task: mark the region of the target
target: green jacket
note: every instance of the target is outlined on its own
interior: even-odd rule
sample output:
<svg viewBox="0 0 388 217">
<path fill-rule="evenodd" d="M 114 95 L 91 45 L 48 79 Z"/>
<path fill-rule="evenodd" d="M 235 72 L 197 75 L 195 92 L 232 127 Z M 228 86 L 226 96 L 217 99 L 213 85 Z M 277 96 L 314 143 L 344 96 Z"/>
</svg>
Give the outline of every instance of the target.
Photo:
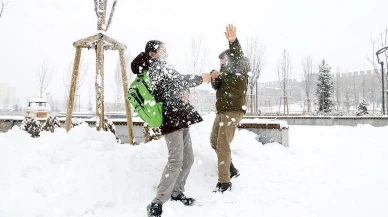
<svg viewBox="0 0 388 217">
<path fill-rule="evenodd" d="M 234 43 L 229 43 L 229 51 L 227 55 L 229 60 L 224 64 L 222 65 L 220 70 L 221 74 L 218 78 L 212 80 L 211 84 L 216 91 L 216 107 L 217 113 L 220 113 L 228 111 L 241 111 L 246 112 L 246 96 L 248 84 L 248 72 L 250 71 L 249 60 L 244 57 L 242 49 L 237 38 Z"/>
</svg>

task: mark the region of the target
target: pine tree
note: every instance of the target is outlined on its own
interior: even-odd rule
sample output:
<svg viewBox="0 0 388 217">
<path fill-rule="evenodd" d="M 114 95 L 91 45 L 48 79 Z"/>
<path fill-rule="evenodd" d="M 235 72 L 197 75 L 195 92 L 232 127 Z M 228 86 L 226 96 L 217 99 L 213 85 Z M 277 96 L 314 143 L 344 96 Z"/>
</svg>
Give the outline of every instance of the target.
<svg viewBox="0 0 388 217">
<path fill-rule="evenodd" d="M 320 66 L 319 64 L 318 80 L 317 84 L 316 95 L 318 99 L 318 107 L 317 109 L 319 113 L 322 113 L 327 114 L 331 112 L 333 108 L 333 103 L 332 98 L 334 91 L 334 83 L 332 77 L 330 73 L 331 67 L 329 67 L 325 60 L 322 60 L 322 62 Z"/>
<path fill-rule="evenodd" d="M 367 105 L 364 98 L 360 104 L 359 103 L 357 115 L 359 116 L 363 115 L 368 114 L 367 107 Z"/>
</svg>

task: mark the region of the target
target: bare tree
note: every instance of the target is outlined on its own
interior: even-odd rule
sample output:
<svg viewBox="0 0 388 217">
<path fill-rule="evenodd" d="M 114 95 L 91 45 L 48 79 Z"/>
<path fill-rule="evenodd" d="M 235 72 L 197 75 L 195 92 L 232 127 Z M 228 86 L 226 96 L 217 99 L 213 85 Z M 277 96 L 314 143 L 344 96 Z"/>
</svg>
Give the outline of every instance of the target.
<svg viewBox="0 0 388 217">
<path fill-rule="evenodd" d="M 119 63 L 116 66 L 114 77 L 115 84 L 114 86 L 116 99 L 115 106 L 115 111 L 117 111 L 119 106 L 122 101 L 123 85 L 121 73 L 121 67 Z"/>
<path fill-rule="evenodd" d="M 341 99 L 341 90 L 342 84 L 340 79 L 340 75 L 341 73 L 339 68 L 337 66 L 337 70 L 335 80 L 336 78 L 334 85 L 335 90 L 336 106 L 337 111 L 341 110 L 340 109 Z"/>
<path fill-rule="evenodd" d="M 44 62 L 43 62 L 40 67 L 37 73 L 37 86 L 40 98 L 41 97 L 43 97 L 43 94 L 47 89 L 51 81 L 52 77 L 52 69 L 49 69 L 46 63 Z"/>
<path fill-rule="evenodd" d="M 93 99 L 93 83 L 91 79 L 89 83 L 88 98 L 88 111 L 93 111 L 93 103 L 92 105 Z"/>
<path fill-rule="evenodd" d="M 10 5 L 8 0 L 0 0 L 0 20 L 6 9 L 7 10 L 10 6 Z"/>
<path fill-rule="evenodd" d="M 371 64 L 377 76 L 380 80 L 381 82 L 381 78 L 378 75 L 378 68 L 376 55 L 377 47 L 376 40 L 371 39 L 372 47 L 372 51 L 371 56 L 368 56 L 367 59 Z"/>
<path fill-rule="evenodd" d="M 114 76 L 114 84 L 110 86 L 113 90 L 115 97 L 115 106 L 114 110 L 117 111 L 121 109 L 122 108 L 121 105 L 124 106 L 125 100 L 124 102 L 123 95 L 123 82 L 122 78 L 121 65 L 119 60 L 116 65 Z M 127 66 L 127 68 L 130 68 L 130 63 L 132 62 L 133 58 L 131 54 L 127 52 L 125 55 L 125 62 Z M 133 73 L 129 73 L 128 77 L 128 81 L 129 85 L 132 79 L 134 75 Z"/>
<path fill-rule="evenodd" d="M 82 59 L 80 63 L 79 72 L 79 76 L 77 82 L 76 89 L 75 94 L 76 92 L 76 96 L 79 96 L 79 89 L 83 84 L 85 80 L 87 74 L 90 68 L 90 62 L 83 59 Z M 68 65 L 68 70 L 64 72 L 63 79 L 64 84 L 66 89 L 65 97 L 65 101 L 67 101 L 70 91 L 74 63 L 72 60 Z M 76 100 L 76 105 L 77 103 L 79 108 L 80 106 L 80 102 L 77 102 Z M 73 107 L 75 108 L 73 109 L 77 108 L 77 105 Z"/>
<path fill-rule="evenodd" d="M 256 38 L 251 38 L 247 40 L 246 48 L 245 49 L 245 56 L 248 58 L 250 65 L 251 70 L 249 80 L 248 78 L 248 83 L 250 91 L 250 97 L 251 113 L 253 110 L 253 90 L 255 87 L 260 76 L 262 70 L 266 62 L 267 56 L 267 54 L 265 46 L 259 43 L 258 37 L 254 37 Z M 256 89 L 256 93 L 257 95 L 257 91 Z"/>
<path fill-rule="evenodd" d="M 90 62 L 86 61 L 86 63 L 84 59 L 82 59 L 80 64 L 78 82 L 77 80 L 76 93 L 77 93 L 79 88 L 80 88 L 85 80 L 85 79 L 90 67 Z M 68 70 L 64 72 L 63 82 L 67 91 L 68 94 L 70 90 L 72 76 L 74 63 L 72 60 L 68 65 Z"/>
<path fill-rule="evenodd" d="M 306 57 L 302 59 L 303 74 L 302 74 L 304 82 L 306 98 L 307 110 L 308 113 L 311 113 L 311 99 L 313 86 L 314 80 L 313 76 L 314 72 L 313 67 L 313 61 L 311 57 Z"/>
<path fill-rule="evenodd" d="M 380 49 L 381 48 L 388 46 L 388 27 L 386 27 L 383 32 L 381 32 L 378 38 L 374 40 L 372 38 L 372 49 L 373 47 L 372 53 L 373 51 L 372 56 L 367 58 L 370 63 L 371 63 L 378 78 L 381 84 L 382 80 L 381 75 L 381 69 L 378 63 L 376 55 L 376 51 Z M 380 59 L 381 59 L 386 63 L 385 66 L 385 72 L 387 72 L 388 70 L 388 52 L 383 53 L 385 54 L 380 54 Z M 385 79 L 383 79 L 385 83 L 385 87 L 387 87 L 388 83 L 388 76 L 384 76 Z M 388 91 L 385 91 L 385 96 L 386 100 L 388 97 Z M 387 99 L 386 101 L 386 107 L 388 107 L 388 101 Z"/>
<path fill-rule="evenodd" d="M 188 67 L 189 73 L 192 74 L 199 74 L 203 72 L 204 71 L 202 71 L 206 61 L 208 53 L 208 49 L 204 48 L 203 49 L 202 40 L 204 38 L 200 37 L 198 38 L 192 38 L 191 42 L 191 46 L 188 52 L 187 51 L 186 59 Z"/>
<path fill-rule="evenodd" d="M 284 114 L 289 112 L 288 107 L 288 98 L 287 94 L 288 84 L 289 86 L 292 70 L 292 66 L 291 59 L 290 55 L 288 51 L 284 50 L 284 51 L 278 62 L 277 71 L 277 75 L 280 87 L 281 88 L 283 92 L 283 97 L 281 97 L 285 100 L 283 102 L 284 108 Z"/>
</svg>

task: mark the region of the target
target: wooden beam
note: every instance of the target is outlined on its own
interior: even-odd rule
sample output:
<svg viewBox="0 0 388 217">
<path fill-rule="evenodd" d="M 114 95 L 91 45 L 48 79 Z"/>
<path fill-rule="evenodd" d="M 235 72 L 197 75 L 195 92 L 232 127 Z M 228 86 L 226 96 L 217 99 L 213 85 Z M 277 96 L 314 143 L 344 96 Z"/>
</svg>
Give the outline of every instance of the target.
<svg viewBox="0 0 388 217">
<path fill-rule="evenodd" d="M 125 102 L 126 110 L 127 124 L 128 128 L 129 142 L 131 145 L 134 145 L 134 139 L 133 126 L 131 110 L 131 106 L 126 96 L 128 89 L 128 81 L 126 65 L 124 53 L 124 50 L 120 48 L 119 52 L 121 68 L 123 85 L 124 98 Z"/>
<path fill-rule="evenodd" d="M 77 47 L 81 47 L 88 48 L 86 47 L 90 44 L 96 43 L 99 39 L 99 38 L 103 36 L 101 36 L 99 34 L 95 35 L 88 37 L 84 39 L 79 40 L 73 43 L 73 46 Z"/>
<path fill-rule="evenodd" d="M 88 49 L 92 48 L 95 49 L 95 47 L 99 40 L 103 39 L 102 40 L 108 44 L 105 44 L 104 42 L 104 49 L 107 50 L 117 50 L 121 49 L 125 50 L 127 49 L 125 45 L 107 36 L 102 33 L 98 33 L 97 35 L 91 36 L 84 39 L 79 40 L 73 43 L 74 46 L 77 47 L 88 48 Z"/>
<path fill-rule="evenodd" d="M 68 103 L 67 108 L 66 120 L 65 125 L 66 130 L 69 131 L 71 127 L 71 121 L 74 103 L 74 97 L 78 81 L 79 67 L 81 55 L 82 48 L 81 47 L 77 47 L 76 50 L 75 58 L 74 62 L 73 71 L 72 77 L 70 90 Z"/>
<path fill-rule="evenodd" d="M 120 48 L 115 45 L 109 44 L 104 44 L 104 50 L 120 50 Z"/>
<path fill-rule="evenodd" d="M 95 85 L 96 91 L 96 119 L 97 117 L 96 124 L 96 128 L 99 132 L 103 127 L 104 123 L 103 96 L 104 92 L 103 91 L 103 83 L 104 57 L 103 42 L 104 41 L 100 40 L 97 42 L 96 59 L 96 81 Z"/>
<path fill-rule="evenodd" d="M 127 49 L 125 45 L 120 43 L 120 42 L 117 41 L 101 33 L 99 34 L 103 35 L 102 38 L 104 40 L 115 46 L 116 46 L 120 49 L 125 50 Z"/>
</svg>

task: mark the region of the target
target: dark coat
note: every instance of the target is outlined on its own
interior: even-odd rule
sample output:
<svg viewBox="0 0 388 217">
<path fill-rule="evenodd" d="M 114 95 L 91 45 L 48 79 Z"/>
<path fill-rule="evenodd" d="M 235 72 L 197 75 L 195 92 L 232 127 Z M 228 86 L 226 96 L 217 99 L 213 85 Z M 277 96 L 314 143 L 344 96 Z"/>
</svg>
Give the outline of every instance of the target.
<svg viewBox="0 0 388 217">
<path fill-rule="evenodd" d="M 227 63 L 222 65 L 220 70 L 221 74 L 218 78 L 212 80 L 212 86 L 216 91 L 216 107 L 217 113 L 220 113 L 230 111 L 239 111 L 246 112 L 246 98 L 248 83 L 248 73 L 250 70 L 248 59 L 243 56 L 243 52 L 240 45 L 237 39 L 234 43 L 229 43 L 229 50 L 225 51 L 219 55 L 227 55 L 228 59 Z"/>
<path fill-rule="evenodd" d="M 191 125 L 202 121 L 203 120 L 199 114 L 189 102 L 184 102 L 182 99 L 182 94 L 190 88 L 200 85 L 203 81 L 202 76 L 192 75 L 183 75 L 179 73 L 171 66 L 170 66 L 164 61 L 152 59 L 148 70 L 150 79 L 152 84 L 153 94 L 157 102 L 162 102 L 163 106 L 163 123 L 161 127 L 161 133 L 164 135 L 180 129 L 187 128 Z"/>
</svg>

